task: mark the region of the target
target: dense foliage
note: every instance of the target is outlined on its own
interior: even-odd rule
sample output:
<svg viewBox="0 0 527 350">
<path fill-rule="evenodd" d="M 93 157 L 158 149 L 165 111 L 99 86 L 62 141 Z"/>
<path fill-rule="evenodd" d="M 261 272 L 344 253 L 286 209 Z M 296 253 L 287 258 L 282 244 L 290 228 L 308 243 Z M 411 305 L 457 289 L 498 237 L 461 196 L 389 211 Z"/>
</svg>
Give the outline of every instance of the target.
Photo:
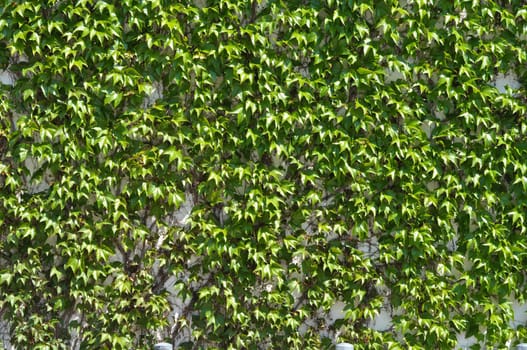
<svg viewBox="0 0 527 350">
<path fill-rule="evenodd" d="M 525 301 L 527 252 L 527 6 L 524 0 L 302 0 L 235 1 L 109 0 L 2 0 L 0 7 L 0 68 L 11 73 L 14 83 L 1 85 L 0 118 L 0 317 L 10 325 L 12 343 L 20 348 L 149 349 L 158 335 L 187 349 L 324 349 L 336 340 L 354 343 L 361 349 L 453 349 L 459 332 L 495 347 L 527 337 L 527 331 L 513 322 L 511 300 Z M 367 325 L 385 307 L 393 315 L 390 328 L 376 332 Z M 520 87 L 501 92 L 491 84 L 499 74 L 517 77 Z M 328 317 L 335 305 L 345 305 L 342 319 Z"/>
</svg>

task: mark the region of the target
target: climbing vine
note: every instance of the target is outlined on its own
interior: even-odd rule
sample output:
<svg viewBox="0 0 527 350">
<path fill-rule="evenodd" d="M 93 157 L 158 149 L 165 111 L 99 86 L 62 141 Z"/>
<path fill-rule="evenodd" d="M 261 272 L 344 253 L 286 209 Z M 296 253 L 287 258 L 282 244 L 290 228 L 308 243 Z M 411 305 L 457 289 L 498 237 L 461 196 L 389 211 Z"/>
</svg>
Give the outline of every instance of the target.
<svg viewBox="0 0 527 350">
<path fill-rule="evenodd" d="M 506 343 L 526 340 L 525 324 L 518 324 L 511 305 L 526 302 L 527 124 L 527 3 L 519 0 L 464 1 L 460 0 L 311 0 L 79 1 L 4 0 L 0 8 L 0 67 L 2 74 L 0 109 L 0 319 L 10 327 L 9 342 L 19 348 L 46 349 L 149 349 L 156 340 L 166 340 L 185 349 L 327 349 L 336 341 L 348 341 L 360 349 L 453 349 L 460 333 L 482 345 L 504 348 Z M 391 322 L 382 330 L 371 326 L 380 313 L 388 313 Z"/>
</svg>

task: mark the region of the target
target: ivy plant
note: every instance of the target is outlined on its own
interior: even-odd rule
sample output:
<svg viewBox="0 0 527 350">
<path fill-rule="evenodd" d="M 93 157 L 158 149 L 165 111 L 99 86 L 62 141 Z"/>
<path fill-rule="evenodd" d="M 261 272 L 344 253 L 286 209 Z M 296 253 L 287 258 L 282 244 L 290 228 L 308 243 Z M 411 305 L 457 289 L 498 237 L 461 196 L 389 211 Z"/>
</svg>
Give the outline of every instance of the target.
<svg viewBox="0 0 527 350">
<path fill-rule="evenodd" d="M 148 349 L 161 338 L 185 349 L 330 349 L 336 341 L 355 343 L 357 349 L 453 349 L 459 334 L 476 338 L 478 346 L 504 348 L 508 341 L 519 342 L 527 333 L 512 309 L 513 302 L 526 303 L 527 121 L 527 4 L 521 0 L 269 0 L 23 1 L 5 0 L 0 8 L 0 68 L 13 84 L 0 84 L 0 319 L 9 326 L 10 343 L 21 349 Z M 370 327 L 380 312 L 388 312 L 392 320 L 384 330 Z M 495 79 L 506 76 L 512 80 L 502 90 Z"/>
</svg>

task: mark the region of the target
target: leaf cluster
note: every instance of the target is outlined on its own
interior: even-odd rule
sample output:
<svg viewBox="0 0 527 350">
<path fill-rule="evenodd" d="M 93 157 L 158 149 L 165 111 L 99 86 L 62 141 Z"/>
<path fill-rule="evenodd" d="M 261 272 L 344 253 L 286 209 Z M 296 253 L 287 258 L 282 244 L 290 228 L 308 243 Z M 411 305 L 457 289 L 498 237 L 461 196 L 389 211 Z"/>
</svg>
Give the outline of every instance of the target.
<svg viewBox="0 0 527 350">
<path fill-rule="evenodd" d="M 10 324 L 11 343 L 23 348 L 148 349 L 158 335 L 187 349 L 325 349 L 338 339 L 357 344 L 357 349 L 450 349 L 456 347 L 456 333 L 471 336 L 490 347 L 527 336 L 524 325 L 515 328 L 512 300 L 525 302 L 527 182 L 527 65 L 527 5 L 521 0 L 450 1 L 335 0 L 55 1 L 6 1 L 0 9 L 0 70 L 13 77 L 13 85 L 0 85 L 0 317 Z M 377 314 L 388 310 L 392 320 L 387 329 L 374 330 L 370 327 Z M 503 91 L 495 87 L 497 76 L 515 77 L 516 82 Z"/>
</svg>

